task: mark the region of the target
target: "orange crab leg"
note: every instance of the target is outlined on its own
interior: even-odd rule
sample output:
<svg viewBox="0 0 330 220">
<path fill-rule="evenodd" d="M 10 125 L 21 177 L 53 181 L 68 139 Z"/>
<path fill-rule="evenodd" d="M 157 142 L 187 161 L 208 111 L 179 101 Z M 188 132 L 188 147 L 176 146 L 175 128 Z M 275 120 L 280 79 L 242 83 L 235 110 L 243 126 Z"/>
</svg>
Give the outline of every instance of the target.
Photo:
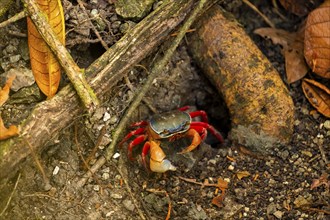
<svg viewBox="0 0 330 220">
<path fill-rule="evenodd" d="M 221 143 L 225 142 L 224 141 L 222 135 L 218 132 L 217 132 L 215 128 L 207 123 L 201 122 L 192 122 L 191 125 L 191 127 L 197 128 L 195 127 L 201 127 L 205 128 L 211 132 L 219 141 Z"/>
<path fill-rule="evenodd" d="M 185 134 L 184 136 L 192 137 L 192 143 L 188 147 L 184 149 L 180 152 L 178 153 L 181 154 L 186 153 L 191 151 L 193 150 L 201 143 L 202 139 L 198 132 L 194 129 L 189 129 Z"/>
</svg>

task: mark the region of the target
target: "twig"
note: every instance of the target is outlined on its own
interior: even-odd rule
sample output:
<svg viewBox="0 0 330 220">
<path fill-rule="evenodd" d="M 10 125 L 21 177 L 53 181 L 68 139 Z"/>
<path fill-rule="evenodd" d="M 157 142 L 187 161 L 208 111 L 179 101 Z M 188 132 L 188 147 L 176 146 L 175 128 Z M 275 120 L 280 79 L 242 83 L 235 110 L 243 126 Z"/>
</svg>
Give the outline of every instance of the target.
<svg viewBox="0 0 330 220">
<path fill-rule="evenodd" d="M 142 98 L 144 99 L 142 100 L 153 113 L 157 113 L 158 112 L 146 98 Z M 136 92 L 127 75 L 125 77 L 124 75 L 125 82 L 127 86 L 132 92 Z"/>
<path fill-rule="evenodd" d="M 38 30 L 40 34 L 47 43 L 52 51 L 56 56 L 59 62 L 63 68 L 78 94 L 88 111 L 91 112 L 100 104 L 94 92 L 91 88 L 87 82 L 85 77 L 84 70 L 81 70 L 77 64 L 76 64 L 64 45 L 61 44 L 53 30 L 49 24 L 46 20 L 45 16 L 40 16 L 42 15 L 41 11 L 37 5 L 34 0 L 21 0 L 25 5 L 30 17 Z"/>
<path fill-rule="evenodd" d="M 99 40 L 104 48 L 107 50 L 109 49 L 108 45 L 105 43 L 97 30 L 93 24 L 90 20 L 88 20 L 92 28 L 92 29 Z M 87 13 L 83 3 L 81 0 L 77 0 L 77 1 L 79 5 L 83 10 L 83 11 L 87 16 L 88 17 L 90 16 Z"/>
<path fill-rule="evenodd" d="M 26 139 L 24 139 L 24 140 L 28 146 L 31 152 L 31 154 L 37 167 L 41 173 L 42 175 L 43 180 L 45 185 L 44 186 L 45 189 L 48 190 L 51 188 L 51 185 L 48 177 L 47 177 L 45 172 L 43 166 L 37 156 L 34 150 L 32 149 L 34 149 L 31 145 L 29 141 Z"/>
<path fill-rule="evenodd" d="M 8 207 L 10 203 L 14 193 L 16 191 L 18 184 L 19 181 L 21 176 L 21 173 L 19 173 L 13 189 L 8 199 L 4 208 L 0 214 L 0 217 L 4 214 Z"/>
<path fill-rule="evenodd" d="M 168 193 L 166 193 L 168 192 L 164 190 L 150 189 L 146 189 L 147 192 L 156 193 L 158 193 L 165 194 L 165 195 L 168 199 L 169 201 L 168 206 L 168 210 L 167 215 L 165 220 L 171 219 L 170 218 L 172 206 L 172 203 Z"/>
<path fill-rule="evenodd" d="M 86 161 L 87 165 L 90 162 L 95 155 L 96 152 L 101 143 L 106 132 L 106 126 L 103 126 L 101 130 L 96 143 L 92 151 L 87 158 Z"/>
<path fill-rule="evenodd" d="M 115 166 L 118 172 L 121 176 L 125 184 L 125 186 L 132 200 L 135 207 L 137 208 L 139 216 L 140 216 L 140 219 L 146 219 L 138 205 L 136 198 L 135 198 L 129 185 L 127 179 L 129 178 L 126 175 L 126 173 L 122 172 L 123 163 L 122 160 L 119 160 L 119 167 Z"/>
<path fill-rule="evenodd" d="M 327 158 L 326 154 L 322 145 L 323 144 L 318 144 L 319 150 L 322 158 L 325 163 L 325 164 L 329 164 L 329 162 Z"/>
<path fill-rule="evenodd" d="M 4 20 L 1 24 L 0 22 L 0 28 L 2 28 L 21 19 L 27 16 L 26 10 L 25 12 L 24 10 L 16 14 L 10 18 L 5 21 Z"/>
<path fill-rule="evenodd" d="M 266 16 L 256 7 L 251 3 L 250 4 L 249 0 L 243 0 L 243 2 L 247 5 L 253 10 L 259 14 L 270 27 L 275 28 L 275 25 L 269 20 L 267 16 Z"/>
</svg>

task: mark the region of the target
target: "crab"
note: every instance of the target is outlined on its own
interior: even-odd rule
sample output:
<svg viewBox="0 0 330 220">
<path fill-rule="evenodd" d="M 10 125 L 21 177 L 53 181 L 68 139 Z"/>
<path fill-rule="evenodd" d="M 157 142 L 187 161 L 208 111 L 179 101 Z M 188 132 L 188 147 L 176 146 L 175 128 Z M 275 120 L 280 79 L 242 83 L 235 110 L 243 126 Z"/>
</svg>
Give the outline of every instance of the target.
<svg viewBox="0 0 330 220">
<path fill-rule="evenodd" d="M 190 145 L 182 150 L 179 154 L 187 153 L 195 149 L 207 136 L 207 131 L 211 132 L 220 143 L 223 143 L 223 137 L 215 128 L 208 123 L 208 118 L 206 112 L 202 110 L 194 111 L 189 113 L 185 111 L 189 109 L 189 105 L 176 110 L 154 115 L 147 121 L 142 121 L 131 124 L 131 127 L 138 127 L 138 128 L 128 133 L 118 145 L 121 146 L 133 136 L 137 137 L 128 144 L 128 157 L 133 161 L 132 151 L 134 147 L 144 142 L 144 143 L 141 155 L 143 164 L 147 170 L 148 169 L 146 157 L 150 152 L 150 170 L 154 172 L 163 173 L 170 170 L 175 172 L 176 168 L 167 158 L 160 146 L 162 140 L 167 139 L 171 141 L 186 137 L 192 138 L 192 141 Z M 192 118 L 201 116 L 201 121 L 192 121 Z"/>
</svg>

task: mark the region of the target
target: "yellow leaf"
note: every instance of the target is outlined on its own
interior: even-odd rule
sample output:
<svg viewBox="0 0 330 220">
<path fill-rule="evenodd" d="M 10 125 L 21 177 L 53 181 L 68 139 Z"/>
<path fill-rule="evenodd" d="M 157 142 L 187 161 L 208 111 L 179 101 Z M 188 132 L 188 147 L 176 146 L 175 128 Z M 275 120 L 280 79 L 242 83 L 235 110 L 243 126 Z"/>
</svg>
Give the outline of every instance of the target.
<svg viewBox="0 0 330 220">
<path fill-rule="evenodd" d="M 14 125 L 9 126 L 8 130 L 4 125 L 2 118 L 0 116 L 0 140 L 4 140 L 10 138 L 10 137 L 18 135 L 19 131 L 17 127 Z"/>
<path fill-rule="evenodd" d="M 236 173 L 236 174 L 239 180 L 240 179 L 241 181 L 242 178 L 247 177 L 251 175 L 248 171 L 240 171 Z"/>
<path fill-rule="evenodd" d="M 35 79 L 39 87 L 44 94 L 48 97 L 54 96 L 58 88 L 60 80 L 61 74 L 61 69 L 60 65 L 54 56 L 54 55 L 50 49 L 37 30 L 35 26 L 30 18 L 27 19 L 28 35 L 28 42 L 30 54 L 31 66 Z M 63 9 L 60 0 L 37 0 L 37 3 L 41 9 L 47 17 L 50 25 L 53 29 L 61 43 L 65 45 L 65 30 Z"/>
<path fill-rule="evenodd" d="M 330 91 L 327 87 L 320 83 L 313 80 L 308 79 L 304 79 L 302 83 L 302 88 L 304 93 L 306 97 L 313 107 L 317 109 L 320 113 L 329 118 L 330 118 Z"/>
</svg>

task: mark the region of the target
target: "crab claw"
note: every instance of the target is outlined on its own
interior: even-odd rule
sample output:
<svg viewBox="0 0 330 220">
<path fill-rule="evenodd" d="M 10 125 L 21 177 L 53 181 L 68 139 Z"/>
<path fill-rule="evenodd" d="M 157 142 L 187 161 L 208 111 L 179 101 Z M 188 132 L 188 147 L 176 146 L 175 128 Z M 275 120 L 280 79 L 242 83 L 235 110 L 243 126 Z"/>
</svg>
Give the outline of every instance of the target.
<svg viewBox="0 0 330 220">
<path fill-rule="evenodd" d="M 142 160 L 145 167 L 147 167 L 146 159 L 145 158 L 149 151 L 150 151 L 150 170 L 154 172 L 163 173 L 169 170 L 174 171 L 176 170 L 176 168 L 169 160 L 165 159 L 166 156 L 162 149 L 159 146 L 160 143 L 157 141 L 149 141 L 145 143 L 145 144 L 142 151 Z"/>
<path fill-rule="evenodd" d="M 150 160 L 150 167 L 151 171 L 161 173 L 163 173 L 170 170 L 173 171 L 177 170 L 175 169 L 177 168 L 173 165 L 172 164 L 169 160 L 165 159 L 160 162 L 152 160 Z"/>
</svg>

